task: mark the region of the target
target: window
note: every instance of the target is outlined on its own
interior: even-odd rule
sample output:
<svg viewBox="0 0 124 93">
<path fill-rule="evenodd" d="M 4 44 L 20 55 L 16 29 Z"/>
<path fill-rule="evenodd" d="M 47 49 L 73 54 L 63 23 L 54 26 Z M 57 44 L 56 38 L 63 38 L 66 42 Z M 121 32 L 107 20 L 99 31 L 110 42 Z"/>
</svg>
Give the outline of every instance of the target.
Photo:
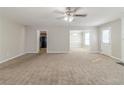
<svg viewBox="0 0 124 93">
<path fill-rule="evenodd" d="M 82 34 L 83 36 L 82 32 L 81 32 L 77 30 L 78 31 L 71 31 L 70 36 L 70 47 L 73 48 L 81 48 L 82 46 L 82 42 L 83 44 L 82 39 L 83 37 Z"/>
<path fill-rule="evenodd" d="M 103 30 L 102 33 L 102 42 L 107 44 L 110 43 L 110 30 Z"/>
<path fill-rule="evenodd" d="M 90 34 L 91 33 L 87 32 L 85 34 L 85 45 L 89 46 L 90 44 Z"/>
</svg>

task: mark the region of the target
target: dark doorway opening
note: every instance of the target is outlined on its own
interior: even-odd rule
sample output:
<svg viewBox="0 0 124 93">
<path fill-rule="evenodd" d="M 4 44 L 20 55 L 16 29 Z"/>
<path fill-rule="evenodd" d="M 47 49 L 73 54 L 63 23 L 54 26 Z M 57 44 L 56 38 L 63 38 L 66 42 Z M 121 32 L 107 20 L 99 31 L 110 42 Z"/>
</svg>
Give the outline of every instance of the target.
<svg viewBox="0 0 124 93">
<path fill-rule="evenodd" d="M 40 34 L 40 53 L 46 52 L 47 44 L 47 35 L 46 31 L 42 31 Z"/>
<path fill-rule="evenodd" d="M 40 38 L 40 48 L 47 48 L 47 37 L 45 36 L 41 37 Z"/>
</svg>

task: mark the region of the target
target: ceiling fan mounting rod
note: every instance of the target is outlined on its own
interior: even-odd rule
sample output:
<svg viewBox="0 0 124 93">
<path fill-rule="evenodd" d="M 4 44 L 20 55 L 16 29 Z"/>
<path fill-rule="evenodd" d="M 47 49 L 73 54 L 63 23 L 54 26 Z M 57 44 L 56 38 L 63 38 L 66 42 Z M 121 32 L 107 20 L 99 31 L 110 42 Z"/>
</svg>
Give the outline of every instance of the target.
<svg viewBox="0 0 124 93">
<path fill-rule="evenodd" d="M 66 10 L 65 15 L 69 16 L 73 16 L 73 12 L 69 11 L 67 11 Z"/>
</svg>

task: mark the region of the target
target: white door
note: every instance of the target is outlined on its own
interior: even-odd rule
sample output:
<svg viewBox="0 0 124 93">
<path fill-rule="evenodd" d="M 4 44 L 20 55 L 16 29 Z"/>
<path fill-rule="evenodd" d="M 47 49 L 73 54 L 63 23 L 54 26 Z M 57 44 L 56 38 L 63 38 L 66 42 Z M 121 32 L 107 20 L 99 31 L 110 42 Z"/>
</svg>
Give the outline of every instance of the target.
<svg viewBox="0 0 124 93">
<path fill-rule="evenodd" d="M 102 53 L 107 55 L 111 55 L 111 30 L 109 29 L 104 29 L 106 30 L 102 30 L 102 33 L 101 38 L 102 36 L 101 41 L 101 51 Z"/>
</svg>

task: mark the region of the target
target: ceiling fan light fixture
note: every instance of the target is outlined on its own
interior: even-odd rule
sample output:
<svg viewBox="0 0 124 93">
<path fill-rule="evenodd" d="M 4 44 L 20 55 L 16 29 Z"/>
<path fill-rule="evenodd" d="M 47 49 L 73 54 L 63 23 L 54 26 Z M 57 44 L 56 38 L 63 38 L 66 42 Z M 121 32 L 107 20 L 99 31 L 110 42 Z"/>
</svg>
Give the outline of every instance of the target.
<svg viewBox="0 0 124 93">
<path fill-rule="evenodd" d="M 74 16 L 65 16 L 64 19 L 65 21 L 72 22 L 74 18 L 72 17 Z"/>
<path fill-rule="evenodd" d="M 65 16 L 64 19 L 66 21 L 68 21 L 69 17 L 68 19 L 68 16 Z"/>
<path fill-rule="evenodd" d="M 71 16 L 69 18 L 69 22 L 72 22 L 74 18 L 75 17 Z"/>
</svg>

